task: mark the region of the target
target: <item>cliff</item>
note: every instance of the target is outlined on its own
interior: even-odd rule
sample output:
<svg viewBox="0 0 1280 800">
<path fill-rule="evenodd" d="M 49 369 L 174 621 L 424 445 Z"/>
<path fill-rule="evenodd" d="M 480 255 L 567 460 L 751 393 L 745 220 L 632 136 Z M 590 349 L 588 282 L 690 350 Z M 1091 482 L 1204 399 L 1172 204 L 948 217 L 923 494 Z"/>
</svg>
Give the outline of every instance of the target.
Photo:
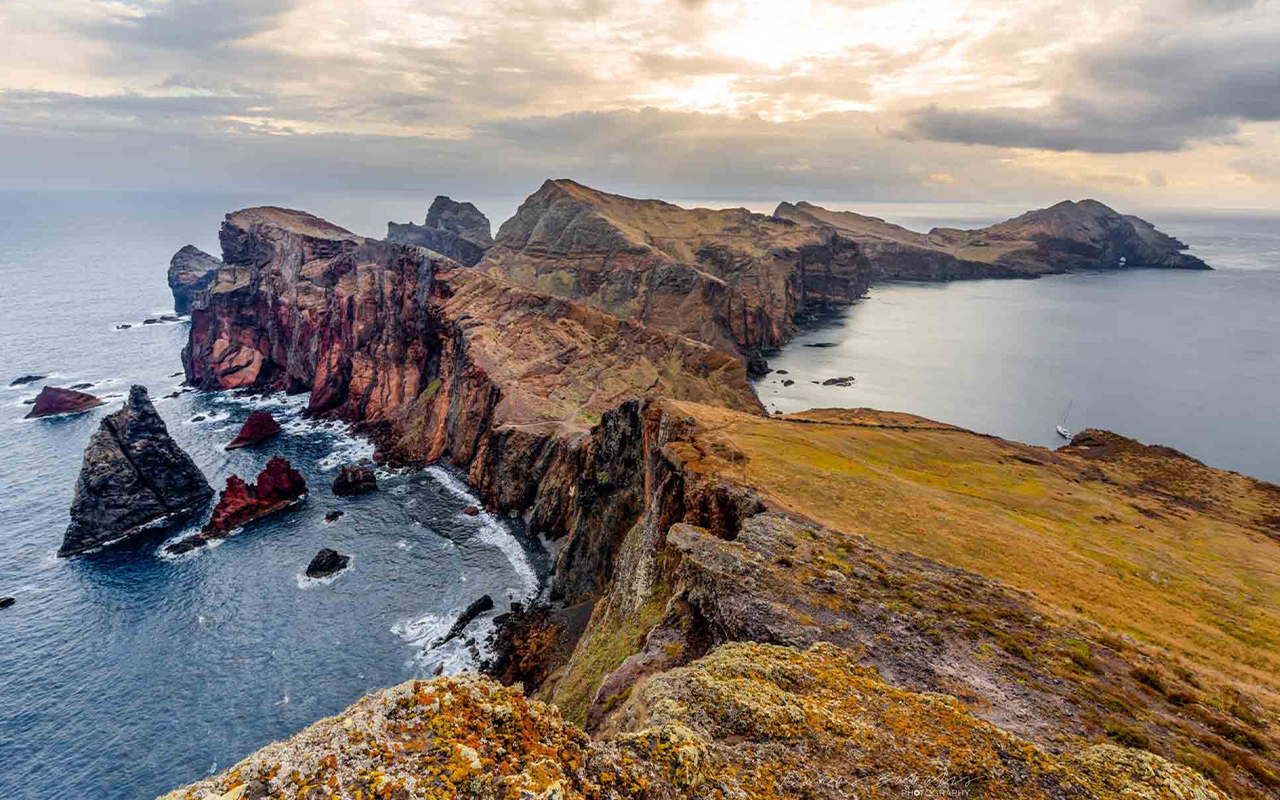
<svg viewBox="0 0 1280 800">
<path fill-rule="evenodd" d="M 175 313 L 183 315 L 190 313 L 192 299 L 209 286 L 221 264 L 219 260 L 192 245 L 184 245 L 171 259 L 167 275 L 168 283 L 174 298 Z"/>
<path fill-rule="evenodd" d="M 471 676 L 412 683 L 370 696 L 347 711 L 171 797 L 191 798 L 246 782 L 254 796 L 293 797 L 315 783 L 341 798 L 380 793 L 435 797 L 890 797 L 918 789 L 985 797 L 1276 797 L 1280 578 L 1260 566 L 1274 562 L 1276 542 L 1259 534 L 1280 511 L 1278 488 L 1207 467 L 1181 454 L 1096 431 L 1056 454 L 906 415 L 860 410 L 815 412 L 775 418 L 653 397 L 607 412 L 584 444 L 569 497 L 568 530 L 554 572 L 561 607 L 547 615 L 551 642 L 575 604 L 594 604 L 586 629 L 544 650 L 546 680 L 524 686 L 536 699 Z M 1247 574 L 1249 597 L 1232 593 Z"/>
<path fill-rule="evenodd" d="M 459 203 L 446 196 L 437 196 L 429 209 L 423 225 L 388 223 L 387 241 L 425 247 L 467 266 L 473 266 L 482 259 L 486 250 L 493 245 L 489 220 L 470 202 Z"/>
<path fill-rule="evenodd" d="M 876 279 L 936 280 L 991 277 L 1028 277 L 1085 268 L 1155 267 L 1177 269 L 1209 269 L 1204 262 L 1183 252 L 1188 247 L 1138 217 L 1122 215 L 1096 200 L 1067 201 L 985 228 L 974 230 L 935 228 L 926 235 L 855 212 L 836 212 L 805 202 L 779 204 L 774 216 L 805 226 L 831 229 L 863 246 Z"/>
<path fill-rule="evenodd" d="M 560 517 L 562 502 L 544 479 L 552 469 L 569 469 L 577 445 L 606 410 L 634 397 L 657 394 L 758 412 L 760 408 L 740 360 L 693 341 L 625 321 L 565 299 L 508 284 L 418 247 L 366 240 L 308 214 L 277 209 L 250 209 L 229 214 L 222 227 L 225 266 L 193 305 L 190 339 L 183 355 L 187 381 L 204 389 L 260 388 L 309 393 L 308 413 L 332 415 L 359 424 L 383 441 L 398 460 L 419 463 L 444 459 L 466 471 L 488 505 L 516 511 L 538 505 L 535 527 Z"/>
<path fill-rule="evenodd" d="M 70 513 L 71 519 L 58 555 L 73 555 L 113 543 L 188 516 L 213 497 L 213 490 L 194 462 L 170 437 L 164 422 L 152 404 L 144 386 L 133 386 L 123 407 L 104 418 L 86 447 Z"/>
<path fill-rule="evenodd" d="M 506 280 L 584 302 L 616 316 L 708 343 L 728 352 L 747 354 L 780 345 L 793 335 L 797 316 L 855 300 L 865 292 L 869 275 L 859 247 L 828 228 L 806 227 L 743 210 L 687 209 L 657 200 L 639 200 L 601 192 L 567 180 L 551 180 L 525 201 L 512 219 L 502 225 L 494 244 L 478 267 Z"/>
</svg>

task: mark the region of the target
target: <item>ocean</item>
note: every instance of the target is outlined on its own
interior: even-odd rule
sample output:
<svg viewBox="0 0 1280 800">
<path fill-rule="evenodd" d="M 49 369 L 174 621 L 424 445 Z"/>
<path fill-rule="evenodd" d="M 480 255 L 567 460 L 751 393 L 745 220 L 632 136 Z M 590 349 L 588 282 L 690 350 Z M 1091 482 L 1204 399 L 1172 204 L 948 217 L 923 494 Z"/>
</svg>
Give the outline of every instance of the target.
<svg viewBox="0 0 1280 800">
<path fill-rule="evenodd" d="M 164 273 L 171 253 L 189 242 L 216 254 L 218 223 L 228 210 L 264 202 L 306 209 L 366 235 L 383 235 L 386 221 L 421 221 L 432 196 L 0 193 L 0 535 L 0 594 L 18 598 L 0 619 L 0 798 L 42 800 L 50 794 L 117 800 L 148 798 L 219 769 L 346 706 L 370 690 L 431 673 L 467 669 L 476 662 L 463 641 L 428 650 L 466 604 L 488 592 L 501 607 L 541 591 L 550 557 L 510 519 L 461 513 L 475 502 L 460 476 L 440 468 L 401 474 L 382 469 L 378 494 L 340 501 L 328 490 L 338 466 L 371 455 L 371 447 L 332 424 L 302 419 L 303 399 L 178 392 L 186 323 L 140 326 L 141 320 L 173 311 Z M 1094 426 L 1177 447 L 1214 465 L 1280 481 L 1280 428 L 1271 417 L 1280 377 L 1280 214 L 1146 215 L 1220 270 L 1210 273 L 1083 273 L 1034 280 L 876 286 L 865 300 L 813 327 L 769 360 L 776 370 L 756 387 L 769 408 L 788 412 L 816 406 L 869 406 L 910 412 L 1047 447 L 1061 443 L 1052 432 L 1070 401 L 1072 429 Z M 301 508 L 248 528 L 215 547 L 181 558 L 160 557 L 159 547 L 183 529 L 85 558 L 56 559 L 85 442 L 133 382 L 147 385 L 172 434 L 219 488 L 231 473 L 254 477 L 271 453 L 280 452 L 305 474 L 312 492 Z M 109 405 L 81 416 L 23 421 L 38 386 L 3 388 L 27 373 L 46 374 L 55 386 L 87 382 Z M 937 225 L 980 226 L 1008 216 L 1016 209 L 977 207 L 849 206 L 922 230 Z M 225 453 L 222 448 L 254 408 L 270 408 L 286 429 L 270 447 Z M 301 572 L 320 546 L 353 555 L 353 566 L 330 581 L 308 581 Z M 473 199 L 497 224 L 513 212 L 520 198 Z M 811 381 L 847 375 L 857 378 L 849 388 L 816 386 Z M 346 512 L 336 523 L 323 521 L 331 508 Z M 470 631 L 483 644 L 484 621 Z"/>
</svg>

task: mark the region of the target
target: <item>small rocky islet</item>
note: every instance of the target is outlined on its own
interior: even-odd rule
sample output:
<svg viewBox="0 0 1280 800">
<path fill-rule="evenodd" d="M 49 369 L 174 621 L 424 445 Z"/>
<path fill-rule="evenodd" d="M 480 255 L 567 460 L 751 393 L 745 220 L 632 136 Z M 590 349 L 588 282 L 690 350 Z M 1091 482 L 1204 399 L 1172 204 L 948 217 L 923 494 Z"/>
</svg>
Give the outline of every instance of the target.
<svg viewBox="0 0 1280 800">
<path fill-rule="evenodd" d="M 856 409 L 767 416 L 749 382 L 768 370 L 760 355 L 795 336 L 798 319 L 855 301 L 877 280 L 1026 277 L 1088 266 L 1205 269 L 1178 241 L 1094 201 L 1062 204 L 981 231 L 916 234 L 804 204 L 783 204 L 774 215 L 695 209 L 621 197 L 563 180 L 546 182 L 492 238 L 470 206 L 439 197 L 423 226 L 406 226 L 377 242 L 300 211 L 263 207 L 229 213 L 221 229 L 222 259 L 186 253 L 178 269 L 192 321 L 183 374 L 199 389 L 308 392 L 307 414 L 350 421 L 374 439 L 382 461 L 409 466 L 441 461 L 464 472 L 487 511 L 524 517 L 527 531 L 559 542 L 548 604 L 499 615 L 493 672 L 521 689 L 471 675 L 413 682 L 372 694 L 342 713 L 169 796 L 530 798 L 837 797 L 931 786 L 981 797 L 1273 797 L 1280 769 L 1276 686 L 1247 664 L 1280 666 L 1280 652 L 1201 627 L 1207 649 L 1171 639 L 1159 620 L 1228 596 L 1193 548 L 1177 550 L 1171 583 L 1107 577 L 1092 562 L 1064 556 L 1081 537 L 1105 542 L 1113 558 L 1144 559 L 1156 540 L 1180 549 L 1212 530 L 1226 583 L 1273 547 L 1280 489 L 1099 430 L 1053 453 L 907 415 Z M 254 485 L 229 481 L 207 530 L 223 532 L 305 493 L 275 458 Z M 1232 618 L 1272 626 L 1271 610 L 1233 605 Z M 495 605 L 482 597 L 458 617 L 455 636 Z M 318 573 L 346 557 L 322 550 Z M 1029 540 L 1020 520 L 1037 520 Z"/>
</svg>

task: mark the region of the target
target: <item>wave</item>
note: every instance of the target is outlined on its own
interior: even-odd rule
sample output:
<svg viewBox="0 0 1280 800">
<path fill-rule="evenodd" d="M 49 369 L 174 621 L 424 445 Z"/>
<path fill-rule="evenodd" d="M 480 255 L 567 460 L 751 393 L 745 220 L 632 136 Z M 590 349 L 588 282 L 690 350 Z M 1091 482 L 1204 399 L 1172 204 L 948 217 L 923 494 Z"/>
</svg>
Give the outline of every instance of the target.
<svg viewBox="0 0 1280 800">
<path fill-rule="evenodd" d="M 433 649 L 433 644 L 445 636 L 464 609 L 461 605 L 445 614 L 425 614 L 420 617 L 400 620 L 392 626 L 391 631 L 416 650 L 407 664 L 421 677 L 432 677 L 438 669 L 444 676 L 477 670 L 483 661 L 492 657 L 493 653 L 487 642 L 494 630 L 492 614 L 477 619 L 469 625 L 463 635 Z M 468 640 L 474 642 L 475 654 L 467 644 Z"/>
<path fill-rule="evenodd" d="M 482 509 L 477 516 L 468 518 L 480 522 L 477 534 L 481 541 L 494 547 L 503 553 L 522 582 L 523 591 L 521 597 L 531 597 L 538 591 L 540 582 L 523 546 L 500 520 Z M 438 484 L 468 505 L 479 507 L 480 502 L 458 478 L 438 466 L 430 466 L 425 470 Z"/>
</svg>

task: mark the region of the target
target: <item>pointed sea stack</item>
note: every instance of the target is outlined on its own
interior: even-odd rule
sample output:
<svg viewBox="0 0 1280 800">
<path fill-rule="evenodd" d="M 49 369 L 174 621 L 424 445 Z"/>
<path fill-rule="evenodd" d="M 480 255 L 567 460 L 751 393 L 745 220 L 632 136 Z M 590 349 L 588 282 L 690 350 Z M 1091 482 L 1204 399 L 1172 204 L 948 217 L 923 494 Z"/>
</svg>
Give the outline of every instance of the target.
<svg viewBox="0 0 1280 800">
<path fill-rule="evenodd" d="M 49 386 L 45 386 L 36 398 L 32 408 L 24 418 L 35 418 L 58 415 L 79 413 L 104 404 L 103 400 L 93 395 L 75 390 Z"/>
<path fill-rule="evenodd" d="M 145 386 L 133 386 L 123 408 L 105 418 L 87 446 L 71 509 L 71 520 L 58 555 L 69 556 L 125 539 L 140 532 L 189 515 L 213 496 L 213 489 L 193 461 L 170 437 L 164 422 L 151 403 Z"/>
<path fill-rule="evenodd" d="M 236 437 L 224 448 L 228 451 L 256 445 L 271 439 L 280 433 L 281 427 L 269 412 L 255 409 L 249 416 Z"/>
</svg>

